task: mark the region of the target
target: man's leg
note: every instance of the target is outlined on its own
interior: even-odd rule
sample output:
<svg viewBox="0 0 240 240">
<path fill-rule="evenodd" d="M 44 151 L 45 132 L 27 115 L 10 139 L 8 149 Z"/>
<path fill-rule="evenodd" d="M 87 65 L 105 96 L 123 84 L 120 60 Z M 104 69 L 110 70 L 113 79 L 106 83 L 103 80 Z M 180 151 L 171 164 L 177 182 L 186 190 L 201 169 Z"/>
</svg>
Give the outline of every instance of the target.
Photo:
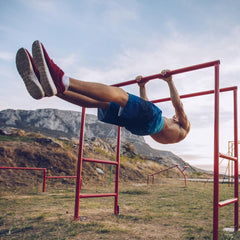
<svg viewBox="0 0 240 240">
<path fill-rule="evenodd" d="M 78 80 L 71 78 L 70 77 L 69 87 L 68 91 L 72 91 L 96 100 L 98 101 L 105 102 L 114 102 L 123 107 L 127 104 L 129 96 L 123 89 L 116 87 L 106 85 L 98 83 L 88 82 Z"/>
<path fill-rule="evenodd" d="M 107 109 L 109 106 L 109 102 L 106 102 L 98 101 L 75 92 L 69 91 L 64 91 L 66 92 L 57 94 L 58 97 L 64 100 L 79 106 L 89 108 L 98 108 Z"/>
<path fill-rule="evenodd" d="M 58 94 L 63 93 L 67 90 L 74 92 L 78 93 L 87 97 L 103 102 L 114 102 L 118 104 L 123 108 L 126 104 L 129 97 L 127 93 L 123 90 L 119 88 L 97 83 L 88 82 L 80 81 L 69 77 L 69 86 L 66 90 L 66 85 L 64 85 L 63 80 L 65 77 L 64 71 L 55 64 L 48 54 L 42 43 L 39 41 L 34 41 L 32 48 L 33 55 L 33 59 L 39 71 L 41 84 L 46 95 L 51 96 Z"/>
</svg>

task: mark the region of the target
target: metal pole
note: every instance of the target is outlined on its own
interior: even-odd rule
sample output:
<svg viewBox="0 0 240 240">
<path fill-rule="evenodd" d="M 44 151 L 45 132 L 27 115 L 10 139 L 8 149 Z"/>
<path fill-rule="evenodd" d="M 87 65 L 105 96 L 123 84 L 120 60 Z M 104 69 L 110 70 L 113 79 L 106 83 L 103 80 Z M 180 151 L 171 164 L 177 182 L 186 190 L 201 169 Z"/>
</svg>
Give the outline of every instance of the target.
<svg viewBox="0 0 240 240">
<path fill-rule="evenodd" d="M 218 206 L 219 200 L 219 64 L 216 64 L 215 67 L 215 109 L 214 114 L 215 112 L 214 121 L 214 187 L 213 206 L 213 240 L 218 240 L 219 217 L 219 204 Z"/>
<path fill-rule="evenodd" d="M 45 192 L 46 186 L 46 168 L 44 171 L 43 184 L 43 192 Z"/>
<path fill-rule="evenodd" d="M 116 166 L 115 183 L 115 192 L 116 196 L 115 197 L 114 212 L 116 215 L 119 214 L 118 198 L 119 190 L 119 179 L 120 163 L 120 155 L 121 139 L 121 127 L 118 127 L 118 131 L 117 144 L 117 151 L 116 160 L 118 164 Z"/>
<path fill-rule="evenodd" d="M 238 162 L 238 128 L 237 109 L 237 89 L 233 91 L 234 97 L 234 157 L 236 157 L 237 159 L 234 164 L 235 167 L 234 172 L 235 179 L 234 189 L 234 193 L 236 199 L 237 197 L 238 201 L 236 202 L 235 203 L 235 219 L 234 223 L 235 223 L 234 227 L 235 231 L 238 231 L 239 225 L 239 185 Z"/>
<path fill-rule="evenodd" d="M 177 69 L 172 71 L 168 72 L 164 77 L 172 75 L 179 74 L 185 72 L 192 71 L 196 70 L 213 66 L 221 64 L 220 63 L 220 61 L 218 60 L 210 62 L 209 62 L 192 66 L 184 68 Z M 142 81 L 147 82 L 147 81 L 159 78 L 163 78 L 163 75 L 159 73 L 159 74 L 149 76 L 145 77 L 142 78 Z M 137 83 L 136 80 L 131 80 L 129 81 L 128 81 L 112 85 L 113 86 L 120 87 Z"/>
<path fill-rule="evenodd" d="M 81 173 L 82 167 L 83 147 L 84 137 L 84 133 L 85 115 L 85 108 L 82 108 L 81 125 L 80 131 L 79 146 L 78 158 L 77 169 L 76 187 L 75 196 L 75 207 L 74 216 L 74 220 L 78 220 L 79 218 L 79 209 L 80 197 L 80 193 L 82 181 Z"/>
</svg>

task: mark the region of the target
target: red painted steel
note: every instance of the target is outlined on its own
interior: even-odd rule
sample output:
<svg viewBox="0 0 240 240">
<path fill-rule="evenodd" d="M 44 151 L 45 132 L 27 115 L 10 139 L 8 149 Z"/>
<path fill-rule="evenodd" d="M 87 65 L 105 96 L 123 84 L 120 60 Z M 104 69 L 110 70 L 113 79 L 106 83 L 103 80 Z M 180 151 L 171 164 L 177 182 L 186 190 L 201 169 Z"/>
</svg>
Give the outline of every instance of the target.
<svg viewBox="0 0 240 240">
<path fill-rule="evenodd" d="M 219 157 L 230 160 L 235 161 L 239 160 L 238 159 L 237 157 L 233 157 L 225 154 L 219 153 Z"/>
<path fill-rule="evenodd" d="M 103 194 L 80 194 L 80 197 L 83 198 L 90 198 L 105 197 L 115 197 L 118 195 L 115 193 L 105 193 Z"/>
<path fill-rule="evenodd" d="M 183 169 L 182 171 L 177 163 L 176 165 L 170 167 L 154 173 L 153 174 L 149 174 L 147 177 L 147 184 L 149 184 L 149 178 L 152 177 L 152 184 L 154 184 L 154 176 L 163 172 L 167 171 L 171 169 L 176 168 L 181 172 L 184 178 L 185 182 L 185 186 L 187 187 L 187 183 L 186 174 L 185 176 L 184 172 L 187 167 L 186 165 Z"/>
<path fill-rule="evenodd" d="M 84 139 L 83 141 L 84 134 L 85 114 L 85 108 L 83 108 L 82 115 L 81 127 L 80 131 L 79 150 L 78 158 L 77 175 L 76 185 L 75 202 L 75 209 L 74 220 L 78 220 L 79 218 L 79 206 L 80 198 L 84 198 L 105 197 L 111 197 L 109 196 L 115 197 L 114 206 L 114 213 L 117 214 L 119 213 L 118 201 L 119 181 L 119 175 L 120 155 L 120 139 L 121 129 L 119 126 L 118 130 L 117 151 L 116 161 L 115 162 L 111 161 L 96 159 L 83 158 L 83 145 Z M 81 189 L 82 177 L 81 178 L 82 163 L 83 161 L 90 162 L 94 162 L 98 163 L 116 165 L 116 172 L 115 189 L 115 193 L 94 194 L 80 194 Z"/>
<path fill-rule="evenodd" d="M 82 171 L 83 146 L 84 136 L 85 115 L 86 108 L 82 108 L 81 126 L 80 129 L 79 147 L 78 157 L 77 170 L 76 188 L 75 195 L 75 205 L 74 216 L 74 220 L 79 220 L 79 211 L 80 197 L 80 193 L 82 181 L 81 171 Z"/>
<path fill-rule="evenodd" d="M 115 193 L 116 193 L 114 205 L 114 212 L 116 215 L 119 214 L 118 198 L 119 190 L 119 179 L 120 163 L 120 155 L 121 139 L 121 127 L 118 127 L 117 144 L 117 149 L 116 160 L 118 164 L 116 167 L 115 182 Z"/>
<path fill-rule="evenodd" d="M 46 169 L 44 172 L 44 176 L 43 179 L 44 177 L 43 182 L 43 192 L 45 192 L 46 186 Z"/>
<path fill-rule="evenodd" d="M 215 90 L 214 117 L 214 183 L 213 204 L 213 240 L 217 240 L 218 238 L 219 218 L 219 204 L 218 206 L 219 200 L 219 65 L 215 65 Z"/>
<path fill-rule="evenodd" d="M 234 135 L 235 143 L 237 143 L 237 110 L 236 103 L 237 105 L 236 91 L 236 87 L 225 88 L 223 89 L 219 89 L 219 68 L 220 60 L 210 62 L 196 65 L 171 71 L 165 76 L 172 75 L 205 68 L 214 66 L 215 80 L 215 89 L 210 91 L 206 91 L 184 95 L 181 95 L 181 98 L 186 98 L 193 97 L 210 94 L 214 93 L 215 97 L 214 110 L 214 169 L 214 189 L 213 198 L 214 202 L 213 211 L 213 240 L 218 240 L 219 208 L 219 92 L 234 90 Z M 235 230 L 239 229 L 238 228 L 238 209 L 239 205 L 238 194 L 238 183 L 237 185 L 238 177 L 238 161 L 235 161 L 235 197 L 237 200 L 235 203 Z M 78 219 L 79 204 L 80 190 L 80 184 L 76 184 L 75 211 L 75 219 Z M 147 82 L 147 81 L 158 78 L 163 78 L 162 74 L 150 75 L 152 76 L 143 77 L 143 81 Z M 129 81 L 120 83 L 112 85 L 118 87 L 124 86 L 136 83 L 136 80 L 131 80 Z M 164 98 L 166 99 L 153 100 L 152 103 L 162 102 L 172 100 L 169 98 Z M 119 174 L 119 164 L 117 164 L 116 177 L 116 183 L 118 182 Z M 237 150 L 238 148 L 237 144 L 235 144 L 235 156 L 238 160 L 238 154 Z M 78 163 L 78 175 L 80 175 L 79 171 L 81 163 Z M 79 162 L 82 161 L 82 153 L 81 153 L 79 157 Z M 115 200 L 115 214 L 118 207 Z M 77 183 L 81 181 L 81 176 L 77 178 Z M 118 186 L 116 184 L 115 188 L 118 196 Z M 80 136 L 80 142 L 84 141 L 83 140 L 83 136 Z M 82 149 L 82 144 L 80 148 L 82 152 Z M 85 129 L 81 127 L 82 131 Z"/>
<path fill-rule="evenodd" d="M 218 203 L 219 207 L 221 207 L 226 206 L 230 204 L 238 202 L 238 198 L 232 198 L 234 199 L 230 199 L 223 201 L 219 202 L 219 205 Z"/>
<path fill-rule="evenodd" d="M 77 178 L 77 176 L 46 176 L 46 179 L 58 179 L 71 178 Z"/>
<path fill-rule="evenodd" d="M 203 91 L 189 94 L 181 95 L 180 96 L 181 99 L 195 97 L 206 95 L 214 94 L 215 91 L 213 90 L 209 90 L 207 91 Z M 167 98 L 159 99 L 151 101 L 153 103 L 158 103 L 162 102 L 171 101 L 171 98 L 169 97 Z M 221 87 L 220 92 L 225 92 L 232 91 L 238 88 L 236 87 L 229 87 L 227 88 L 222 88 Z"/>
<path fill-rule="evenodd" d="M 0 167 L 0 169 L 5 169 L 20 170 L 37 170 L 44 171 L 43 182 L 43 192 L 45 192 L 46 180 L 46 168 L 41 168 L 25 167 Z"/>
<path fill-rule="evenodd" d="M 110 161 L 104 160 L 95 159 L 83 158 L 83 161 L 89 162 L 93 162 L 107 164 L 114 165 L 118 165 L 118 163 L 114 161 Z"/>
<path fill-rule="evenodd" d="M 211 67 L 220 64 L 220 61 L 218 60 L 210 62 L 209 62 L 192 66 L 184 68 L 182 68 L 170 71 L 165 77 L 168 76 L 182 73 L 196 70 Z M 147 82 L 147 81 L 159 78 L 163 78 L 163 75 L 160 73 L 158 74 L 145 77 L 142 78 L 142 81 Z M 136 80 L 131 80 L 129 81 L 123 82 L 121 83 L 111 85 L 113 86 L 120 87 L 137 83 Z"/>
<path fill-rule="evenodd" d="M 238 200 L 235 204 L 235 209 L 234 207 L 235 213 L 235 225 L 234 227 L 235 231 L 238 231 L 239 225 L 239 184 L 238 161 L 235 162 L 234 177 L 235 175 L 234 182 L 234 195 Z M 238 123 L 237 98 L 237 89 L 235 89 L 233 93 L 234 111 L 234 158 L 235 156 L 238 160 Z"/>
</svg>

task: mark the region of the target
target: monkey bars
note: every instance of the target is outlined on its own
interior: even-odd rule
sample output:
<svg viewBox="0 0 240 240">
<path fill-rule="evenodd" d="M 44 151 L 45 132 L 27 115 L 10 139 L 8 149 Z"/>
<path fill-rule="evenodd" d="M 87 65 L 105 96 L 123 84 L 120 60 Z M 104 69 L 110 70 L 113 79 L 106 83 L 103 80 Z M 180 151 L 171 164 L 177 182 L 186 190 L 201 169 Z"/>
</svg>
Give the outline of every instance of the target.
<svg viewBox="0 0 240 240">
<path fill-rule="evenodd" d="M 238 213 L 239 205 L 238 180 L 238 150 L 237 115 L 237 87 L 233 87 L 221 89 L 219 87 L 219 70 L 220 60 L 215 61 L 209 62 L 188 67 L 174 70 L 167 73 L 164 77 L 205 68 L 214 67 L 214 81 L 215 85 L 214 90 L 200 92 L 183 95 L 182 94 L 181 98 L 186 98 L 200 96 L 210 94 L 214 94 L 214 163 L 214 180 L 213 203 L 213 240 L 218 240 L 219 218 L 219 208 L 229 204 L 233 203 L 235 207 L 234 213 L 234 228 L 237 232 L 239 225 L 239 217 Z M 219 147 L 219 92 L 233 91 L 234 117 L 234 157 L 234 161 L 235 165 L 234 170 L 235 181 L 234 186 L 234 198 L 223 203 L 219 203 L 219 154 L 220 156 Z M 77 220 L 79 219 L 79 203 L 81 196 L 84 197 L 84 196 L 80 194 L 82 179 L 81 173 L 82 169 L 82 162 L 84 161 L 83 154 L 83 140 L 84 132 L 85 112 L 85 108 L 83 108 L 79 142 L 79 150 L 77 170 L 76 190 L 75 199 L 75 212 L 74 219 Z M 115 197 L 114 212 L 116 215 L 118 212 L 118 188 L 120 160 L 120 128 L 119 126 L 118 131 L 117 159 L 115 164 L 117 168 L 116 173 L 115 189 L 115 193 L 106 195 Z M 163 78 L 163 74 L 150 75 L 152 76 L 143 77 L 142 80 L 146 82 L 158 78 Z M 120 87 L 137 83 L 136 80 L 131 80 L 129 81 L 120 83 L 112 85 L 113 86 Z M 161 99 L 152 101 L 154 103 L 168 101 L 170 100 L 170 98 Z M 95 194 L 90 197 L 103 197 L 103 194 L 99 195 Z"/>
</svg>

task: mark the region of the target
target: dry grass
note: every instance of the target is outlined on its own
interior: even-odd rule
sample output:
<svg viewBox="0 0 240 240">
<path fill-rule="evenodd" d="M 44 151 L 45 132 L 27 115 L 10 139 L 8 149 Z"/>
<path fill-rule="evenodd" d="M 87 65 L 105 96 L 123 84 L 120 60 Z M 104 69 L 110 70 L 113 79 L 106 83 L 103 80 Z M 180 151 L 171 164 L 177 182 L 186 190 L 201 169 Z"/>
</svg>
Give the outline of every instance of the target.
<svg viewBox="0 0 240 240">
<path fill-rule="evenodd" d="M 28 188 L 28 194 L 6 192 L 2 191 L 0 199 L 0 239 L 68 239 L 79 239 L 83 240 L 96 239 L 113 239 L 117 240 L 130 239 L 155 239 L 172 240 L 177 239 L 181 240 L 186 239 L 212 239 L 212 184 L 210 183 L 204 187 L 203 183 L 190 183 L 186 189 L 182 181 L 166 180 L 160 184 L 151 185 L 141 184 L 121 184 L 119 199 L 120 213 L 117 217 L 113 213 L 113 198 L 105 198 L 81 199 L 80 204 L 80 221 L 73 221 L 74 207 L 74 187 L 71 187 L 59 189 L 49 188 L 47 193 L 38 193 L 32 189 L 32 193 Z M 220 229 L 233 226 L 233 206 L 228 206 L 220 210 Z M 84 186 L 81 192 L 96 192 L 100 193 L 105 192 L 112 192 L 114 183 L 112 186 Z M 220 185 L 221 194 L 220 199 L 226 199 L 231 198 L 234 190 L 226 184 Z M 229 236 L 220 231 L 220 239 L 239 239 L 239 235 Z"/>
</svg>

